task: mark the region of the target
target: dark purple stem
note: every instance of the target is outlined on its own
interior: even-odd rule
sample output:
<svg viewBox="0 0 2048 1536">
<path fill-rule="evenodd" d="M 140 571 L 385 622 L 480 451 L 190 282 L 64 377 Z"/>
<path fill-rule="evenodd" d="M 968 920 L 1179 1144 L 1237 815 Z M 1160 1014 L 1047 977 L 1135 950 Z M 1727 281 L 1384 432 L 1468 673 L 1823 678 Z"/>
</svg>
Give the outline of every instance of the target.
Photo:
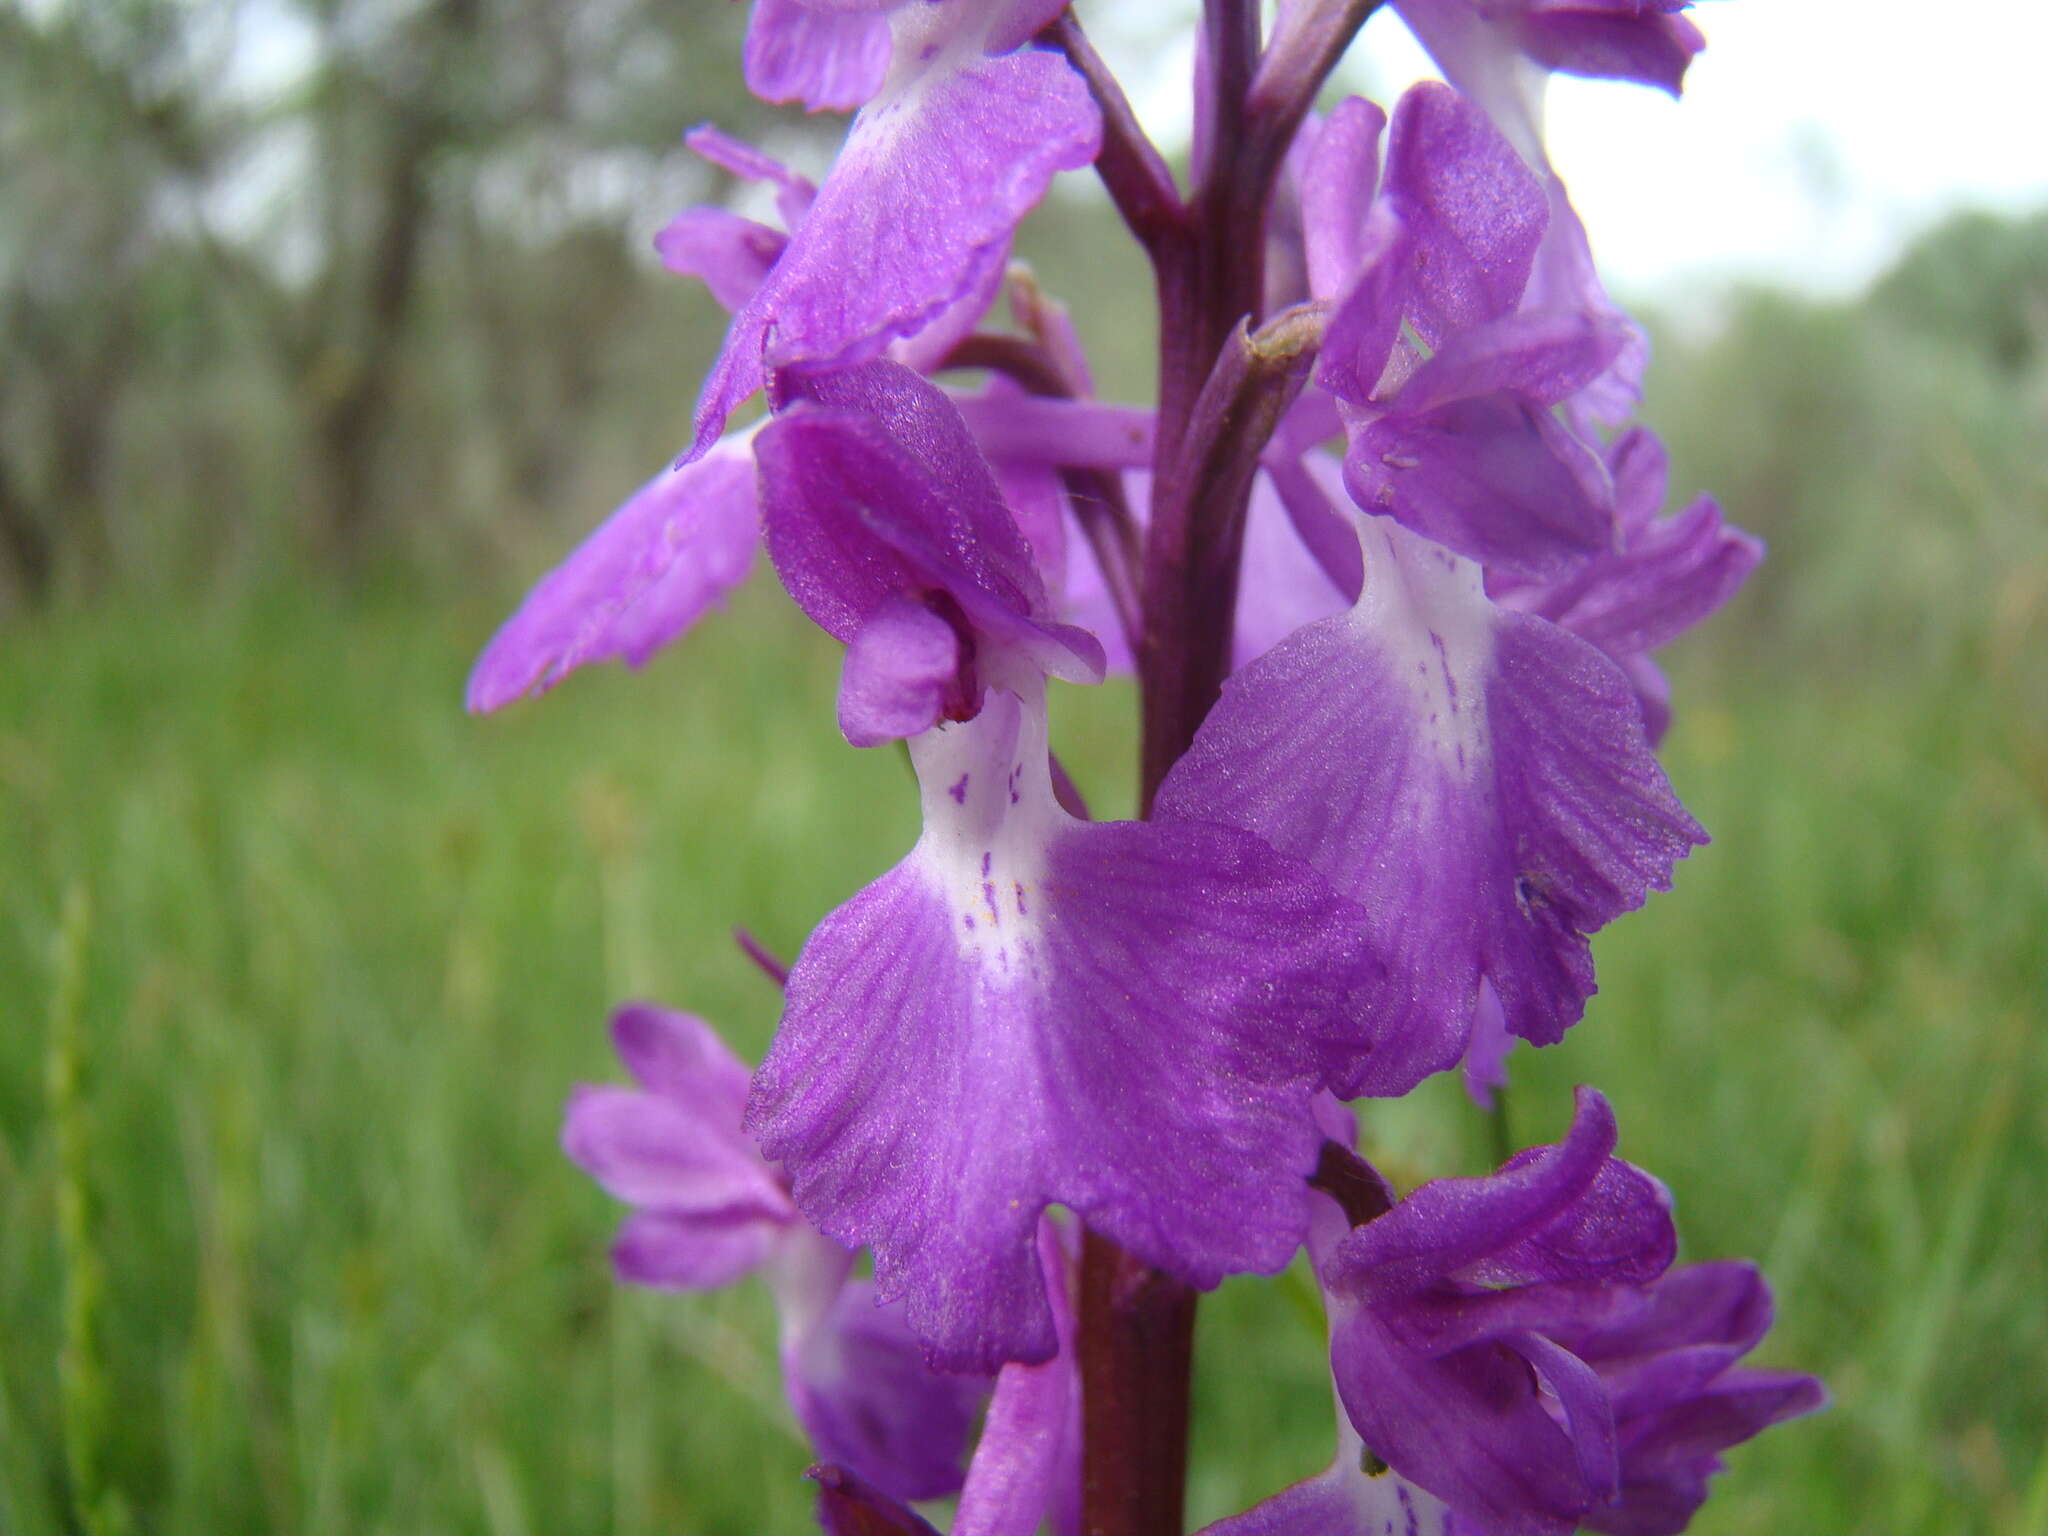
<svg viewBox="0 0 2048 1536">
<path fill-rule="evenodd" d="M 1161 341 L 1153 503 L 1142 567 L 1142 631 L 1137 652 L 1142 701 L 1140 812 L 1147 815 L 1164 776 L 1189 747 L 1227 672 L 1246 509 L 1259 454 L 1302 385 L 1320 337 L 1321 316 L 1294 312 L 1259 330 L 1268 208 L 1286 149 L 1327 72 L 1373 6 L 1369 0 L 1301 7 L 1269 56 L 1260 57 L 1260 0 L 1205 0 L 1193 193 L 1174 219 L 1163 212 L 1160 182 L 1123 98 L 1068 21 L 1052 34 L 1092 85 L 1106 117 L 1103 181 L 1154 262 Z M 1085 1238 L 1080 1289 L 1080 1358 L 1084 1410 L 1083 1525 L 1089 1536 L 1181 1536 L 1196 1294 L 1090 1231 Z"/>
</svg>

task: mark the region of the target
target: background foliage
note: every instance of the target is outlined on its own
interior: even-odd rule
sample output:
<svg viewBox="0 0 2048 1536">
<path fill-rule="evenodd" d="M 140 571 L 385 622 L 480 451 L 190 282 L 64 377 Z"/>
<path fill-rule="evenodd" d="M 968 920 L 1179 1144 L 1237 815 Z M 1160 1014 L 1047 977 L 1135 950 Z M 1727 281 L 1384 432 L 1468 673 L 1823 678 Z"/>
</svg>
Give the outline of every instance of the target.
<svg viewBox="0 0 2048 1536">
<path fill-rule="evenodd" d="M 845 749 L 828 708 L 837 658 L 762 582 L 645 675 L 599 674 L 487 723 L 458 711 L 465 666 L 531 577 L 678 444 L 720 317 L 645 254 L 666 211 L 728 190 L 671 146 L 704 115 L 815 165 L 828 150 L 817 126 L 748 104 L 731 78 L 739 8 L 556 0 L 0 0 L 0 1021 L 0 1533 L 750 1532 L 806 1529 L 801 1450 L 779 1399 L 761 1296 L 651 1297 L 611 1286 L 602 1250 L 616 1213 L 551 1144 L 567 1085 L 612 1074 L 601 1019 L 613 999 L 644 994 L 703 1012 L 757 1053 L 776 1000 L 724 937 L 740 921 L 782 951 L 914 836 L 914 802 L 894 757 Z M 1838 1407 L 1741 1451 L 1699 1531 L 2048 1532 L 2047 1069 L 2040 1041 L 2048 946 L 2048 223 L 1969 217 L 1931 233 L 1855 303 L 1738 294 L 1713 326 L 1662 335 L 1647 414 L 1673 444 L 1676 491 L 1709 485 L 1773 555 L 1744 598 L 1680 651 L 1671 772 L 1715 837 L 1666 895 L 1601 939 L 1602 996 L 1565 1046 L 1519 1059 L 1512 1108 L 1521 1140 L 1557 1134 L 1576 1079 L 1609 1088 L 1632 1156 L 1672 1184 L 1690 1256 L 1756 1255 L 1782 1297 L 1770 1358 L 1825 1373 Z M 1300 1277 L 1232 1282 L 1203 1312 L 1195 1512 L 1225 1514 L 1326 1458 L 1330 1411 Z M 1109 393 L 1144 391 L 1143 278 L 1082 186 L 1047 207 L 1028 254 L 1077 311 Z M 1483 1166 L 1484 1130 L 1449 1083 L 1368 1115 L 1368 1139 L 1405 1181 Z M 1116 685 L 1057 699 L 1062 749 L 1098 806 L 1129 807 L 1129 692 Z"/>
</svg>

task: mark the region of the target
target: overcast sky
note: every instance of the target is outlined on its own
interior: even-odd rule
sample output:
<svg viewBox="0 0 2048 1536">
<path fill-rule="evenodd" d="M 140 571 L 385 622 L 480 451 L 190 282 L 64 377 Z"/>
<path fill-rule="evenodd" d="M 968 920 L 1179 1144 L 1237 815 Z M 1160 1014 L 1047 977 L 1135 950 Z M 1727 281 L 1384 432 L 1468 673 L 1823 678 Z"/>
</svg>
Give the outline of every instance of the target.
<svg viewBox="0 0 2048 1536">
<path fill-rule="evenodd" d="M 1709 37 L 1680 103 L 1646 87 L 1556 78 L 1548 102 L 1549 147 L 1589 227 L 1597 257 L 1616 291 L 1677 304 L 1710 299 L 1738 276 L 1835 293 L 1853 290 L 1884 266 L 1912 235 L 1955 208 L 2048 209 L 2048 4 L 2027 0 L 1703 0 L 1690 12 Z M 1185 58 L 1155 46 L 1115 60 L 1146 72 L 1134 92 L 1148 121 L 1169 138 L 1185 134 Z M 1433 71 L 1391 12 L 1366 27 L 1362 76 L 1396 88 Z M 1123 0 L 1152 11 L 1157 29 L 1157 0 Z"/>
</svg>

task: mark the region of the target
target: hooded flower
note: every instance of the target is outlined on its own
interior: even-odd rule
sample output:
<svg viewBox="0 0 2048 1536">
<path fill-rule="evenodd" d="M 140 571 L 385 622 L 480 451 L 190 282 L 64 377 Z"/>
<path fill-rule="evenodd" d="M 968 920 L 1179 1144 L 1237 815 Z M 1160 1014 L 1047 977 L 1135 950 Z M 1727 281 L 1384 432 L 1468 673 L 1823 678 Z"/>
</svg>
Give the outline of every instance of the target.
<svg viewBox="0 0 2048 1536">
<path fill-rule="evenodd" d="M 1607 547 L 1612 541 L 1612 495 L 1600 456 L 1554 412 L 1602 376 L 1626 341 L 1613 318 L 1571 301 L 1533 309 L 1524 302 L 1550 213 L 1543 187 L 1481 110 L 1445 86 L 1424 83 L 1406 93 L 1396 110 L 1379 197 L 1369 205 L 1359 188 L 1372 186 L 1378 113 L 1368 102 L 1346 102 L 1322 130 L 1302 182 L 1311 283 L 1319 292 L 1340 281 L 1316 379 L 1342 402 L 1347 435 L 1345 481 L 1355 502 L 1487 566 L 1542 575 Z"/>
<path fill-rule="evenodd" d="M 899 367 L 881 364 L 808 382 L 759 440 L 769 549 L 787 588 L 814 621 L 848 643 L 840 720 L 854 742 L 907 737 L 923 800 L 924 832 L 906 860 L 820 923 L 791 972 L 783 1027 L 756 1080 L 747 1123 L 792 1174 L 797 1202 L 829 1234 L 874 1247 L 882 1293 L 899 1298 L 937 1363 L 986 1366 L 1050 1358 L 1058 1339 L 1033 1234 L 1044 1207 L 1058 1202 L 1146 1261 L 1201 1287 L 1237 1270 L 1277 1270 L 1300 1243 L 1308 1210 L 1300 1181 L 1316 1154 L 1308 1097 L 1328 1048 L 1318 1034 L 1366 969 L 1349 908 L 1302 864 L 1227 826 L 1080 822 L 1054 796 L 1047 743 L 1045 676 L 1098 677 L 1100 648 L 1047 616 L 1045 592 L 986 467 L 945 396 Z"/>
<path fill-rule="evenodd" d="M 1613 1156 L 1614 1117 L 1598 1093 L 1581 1088 L 1570 1133 L 1562 1144 L 1522 1152 L 1486 1178 L 1435 1180 L 1400 1201 L 1375 1171 L 1335 1143 L 1325 1147 L 1311 1242 L 1331 1324 L 1331 1368 L 1340 1408 L 1338 1453 L 1327 1471 L 1206 1532 L 1205 1536 L 1561 1536 L 1581 1526 L 1622 1536 L 1666 1536 L 1684 1528 L 1723 1449 L 1825 1400 L 1813 1378 L 1734 1367 L 1770 1326 L 1769 1292 L 1751 1265 L 1726 1262 L 1669 1270 L 1676 1242 L 1663 1187 Z"/>
<path fill-rule="evenodd" d="M 794 1413 L 820 1453 L 903 1499 L 938 1497 L 961 1486 L 960 1457 L 987 1379 L 928 1371 L 899 1309 L 878 1307 L 871 1282 L 851 1277 L 853 1254 L 814 1230 L 799 1214 L 781 1174 L 761 1157 L 741 1128 L 748 1072 L 701 1019 L 643 1004 L 620 1008 L 611 1025 L 615 1044 L 638 1087 L 583 1086 L 571 1097 L 563 1129 L 564 1151 L 610 1193 L 635 1207 L 613 1246 L 614 1267 L 623 1282 L 672 1289 L 713 1289 L 759 1271 L 777 1302 L 784 1383 Z"/>
<path fill-rule="evenodd" d="M 1318 1266 L 1331 1312 L 1332 1371 L 1350 1424 L 1382 1462 L 1494 1536 L 1568 1536 L 1586 1510 L 1612 1497 L 1618 1482 L 1612 1406 L 1594 1369 L 1557 1341 L 1563 1333 L 1607 1326 L 1642 1309 L 1639 1288 L 1668 1268 L 1677 1245 L 1666 1194 L 1658 1183 L 1612 1156 L 1616 1125 L 1604 1098 L 1582 1088 L 1570 1133 L 1562 1144 L 1519 1153 L 1486 1179 L 1443 1179 L 1421 1186 L 1384 1215 L 1351 1230 Z"/>
</svg>

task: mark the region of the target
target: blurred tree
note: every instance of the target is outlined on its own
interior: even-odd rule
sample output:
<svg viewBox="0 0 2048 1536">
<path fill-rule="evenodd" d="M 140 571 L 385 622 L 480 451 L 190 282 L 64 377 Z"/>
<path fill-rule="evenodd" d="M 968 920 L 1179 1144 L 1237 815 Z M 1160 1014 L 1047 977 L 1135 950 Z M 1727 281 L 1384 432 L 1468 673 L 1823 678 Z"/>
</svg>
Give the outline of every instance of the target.
<svg viewBox="0 0 2048 1536">
<path fill-rule="evenodd" d="M 201 560 L 285 511 L 324 561 L 352 566 L 454 510 L 444 490 L 502 513 L 551 505 L 580 474 L 593 416 L 646 395 L 620 386 L 607 349 L 650 362 L 638 340 L 667 285 L 636 245 L 659 210 L 711 190 L 711 176 L 676 149 L 682 129 L 705 115 L 758 135 L 777 117 L 745 94 L 732 68 L 744 10 L 623 0 L 0 0 L 0 312 L 10 363 L 0 381 L 0 562 L 18 593 L 40 596 L 68 569 L 90 585 L 117 562 L 151 568 L 186 534 Z M 139 514 L 113 527 L 115 505 Z"/>
<path fill-rule="evenodd" d="M 2048 211 L 2025 218 L 2002 218 L 1982 211 L 1956 214 L 1917 241 L 1876 285 L 1872 295 L 1875 308 L 1882 314 L 1924 334 L 1973 351 L 2008 373 L 2021 373 L 2048 352 Z"/>
</svg>

